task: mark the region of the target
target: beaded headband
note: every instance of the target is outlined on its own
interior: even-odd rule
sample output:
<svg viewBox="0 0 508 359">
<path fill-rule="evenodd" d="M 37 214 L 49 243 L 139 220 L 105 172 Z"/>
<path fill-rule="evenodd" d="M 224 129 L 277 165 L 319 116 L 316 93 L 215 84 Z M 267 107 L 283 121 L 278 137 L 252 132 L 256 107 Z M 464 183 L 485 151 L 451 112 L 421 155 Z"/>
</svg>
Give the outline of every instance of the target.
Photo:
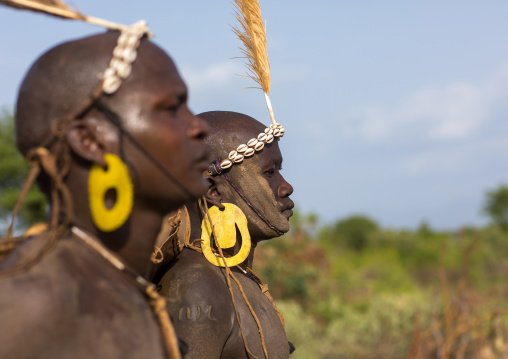
<svg viewBox="0 0 508 359">
<path fill-rule="evenodd" d="M 240 24 L 240 28 L 233 26 L 233 31 L 242 42 L 245 48 L 240 49 L 247 59 L 247 69 L 246 76 L 254 80 L 263 90 L 265 97 L 272 124 L 256 137 L 250 140 L 245 144 L 241 144 L 234 150 L 229 153 L 228 158 L 220 161 L 220 169 L 224 170 L 231 167 L 235 163 L 241 163 L 247 157 L 254 155 L 257 151 L 261 151 L 265 145 L 272 142 L 274 138 L 278 140 L 284 135 L 285 131 L 282 125 L 276 122 L 269 95 L 271 83 L 270 82 L 270 67 L 267 55 L 266 46 L 266 36 L 258 0 L 234 0 L 235 9 L 235 17 Z"/>
<path fill-rule="evenodd" d="M 137 48 L 139 45 L 141 40 L 145 34 L 149 34 L 149 30 L 145 21 L 141 20 L 121 31 L 117 44 L 113 51 L 113 57 L 110 62 L 109 66 L 103 74 L 102 91 L 107 94 L 112 94 L 116 92 L 120 86 L 123 79 L 126 79 L 130 74 L 132 70 L 132 64 L 135 60 L 137 56 Z"/>
<path fill-rule="evenodd" d="M 264 148 L 265 144 L 271 143 L 275 138 L 279 139 L 279 138 L 283 137 L 285 131 L 283 127 L 278 123 L 274 123 L 267 128 L 255 138 L 250 139 L 246 144 L 242 144 L 238 146 L 236 150 L 231 151 L 228 156 L 228 159 L 223 160 L 220 165 L 221 169 L 226 169 L 230 167 L 235 163 L 241 163 L 245 157 L 249 157 L 253 155 L 256 151 L 260 151 Z"/>
</svg>

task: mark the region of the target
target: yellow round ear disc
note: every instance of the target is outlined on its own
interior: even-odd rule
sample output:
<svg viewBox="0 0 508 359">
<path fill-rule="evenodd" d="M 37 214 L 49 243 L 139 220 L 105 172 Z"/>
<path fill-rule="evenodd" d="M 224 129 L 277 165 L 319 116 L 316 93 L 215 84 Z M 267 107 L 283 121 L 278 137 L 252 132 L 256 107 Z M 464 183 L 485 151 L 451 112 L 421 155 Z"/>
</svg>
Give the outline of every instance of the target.
<svg viewBox="0 0 508 359">
<path fill-rule="evenodd" d="M 111 153 L 107 153 L 103 156 L 107 164 L 107 170 L 96 164 L 92 165 L 89 176 L 89 202 L 92 219 L 97 228 L 104 232 L 110 232 L 115 230 L 122 226 L 127 220 L 132 210 L 134 192 L 132 183 L 130 179 L 127 167 L 119 157 Z M 105 204 L 105 198 L 108 190 L 116 190 L 116 202 L 111 208 L 107 208 Z"/>
<path fill-rule="evenodd" d="M 204 255 L 209 262 L 216 266 L 225 267 L 224 262 L 222 258 L 214 254 L 211 249 L 212 227 L 213 225 L 213 232 L 216 237 L 219 246 L 224 249 L 233 247 L 236 243 L 236 229 L 237 227 L 241 235 L 242 245 L 238 253 L 232 257 L 226 258 L 226 263 L 228 267 L 237 265 L 245 261 L 250 253 L 251 245 L 251 239 L 247 224 L 247 218 L 240 208 L 233 204 L 229 203 L 224 203 L 225 209 L 222 211 L 216 206 L 211 207 L 208 211 L 212 223 L 211 226 L 207 215 L 203 221 L 201 226 L 202 232 L 201 236 L 202 242 L 201 247 Z"/>
</svg>

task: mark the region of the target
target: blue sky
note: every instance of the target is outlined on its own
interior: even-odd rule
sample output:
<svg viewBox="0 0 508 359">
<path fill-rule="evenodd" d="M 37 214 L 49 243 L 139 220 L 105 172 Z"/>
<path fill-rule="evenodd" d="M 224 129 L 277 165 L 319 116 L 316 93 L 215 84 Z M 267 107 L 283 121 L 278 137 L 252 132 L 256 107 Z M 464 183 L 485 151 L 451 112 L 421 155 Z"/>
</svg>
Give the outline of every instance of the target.
<svg viewBox="0 0 508 359">
<path fill-rule="evenodd" d="M 271 98 L 277 119 L 286 127 L 286 135 L 280 143 L 284 157 L 283 173 L 295 188 L 293 199 L 304 212 L 316 212 L 325 223 L 352 214 L 367 214 L 386 226 L 414 228 L 424 219 L 434 228 L 451 229 L 464 225 L 486 223 L 480 212 L 486 190 L 508 182 L 508 23 L 508 1 L 459 1 L 357 1 L 317 0 L 313 1 L 261 0 L 262 13 L 266 21 L 272 76 Z M 129 24 L 141 18 L 146 20 L 156 36 L 154 40 L 172 55 L 189 87 L 191 108 L 197 113 L 210 110 L 228 110 L 246 113 L 268 124 L 269 119 L 261 90 L 242 89 L 253 85 L 251 81 L 235 75 L 244 72 L 237 41 L 228 26 L 235 23 L 230 1 L 149 1 L 88 0 L 74 3 L 84 14 Z M 3 35 L 0 53 L 0 105 L 11 109 L 20 82 L 31 62 L 44 51 L 57 43 L 103 30 L 93 26 L 0 7 L 0 31 Z"/>
</svg>

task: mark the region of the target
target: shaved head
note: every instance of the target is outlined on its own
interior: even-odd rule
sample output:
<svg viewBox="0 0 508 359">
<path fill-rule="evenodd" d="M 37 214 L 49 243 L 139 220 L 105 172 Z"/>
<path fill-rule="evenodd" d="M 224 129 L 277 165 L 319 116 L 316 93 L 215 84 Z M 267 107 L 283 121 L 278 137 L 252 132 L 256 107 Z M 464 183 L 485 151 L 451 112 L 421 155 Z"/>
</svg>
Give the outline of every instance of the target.
<svg viewBox="0 0 508 359">
<path fill-rule="evenodd" d="M 254 238 L 261 239 L 273 238 L 289 230 L 289 210 L 293 207 L 293 203 L 288 197 L 293 191 L 291 185 L 287 183 L 279 172 L 282 164 L 282 156 L 279 148 L 278 141 L 274 140 L 252 156 L 245 158 L 242 162 L 234 164 L 224 172 L 236 187 L 236 189 L 217 176 L 215 180 L 217 184 L 218 191 L 225 203 L 233 203 L 240 207 L 247 217 L 249 224 L 249 230 Z M 267 126 L 249 116 L 240 113 L 223 111 L 210 111 L 198 115 L 210 125 L 210 132 L 205 141 L 210 152 L 210 160 L 224 159 L 241 144 L 246 144 L 250 139 L 255 138 L 264 131 Z M 237 190 L 243 194 L 256 209 L 260 213 L 277 229 L 278 233 L 269 227 L 255 212 L 252 207 L 238 196 Z"/>
<path fill-rule="evenodd" d="M 266 127 L 262 123 L 251 117 L 241 113 L 225 111 L 210 111 L 197 115 L 209 123 L 211 129 L 209 135 L 204 141 L 212 151 L 213 161 L 218 157 L 223 159 L 227 157 L 230 151 L 235 150 L 241 143 L 247 143 L 250 139 L 258 136 L 258 134 L 263 132 Z"/>
<path fill-rule="evenodd" d="M 39 146 L 44 139 L 49 135 L 52 121 L 74 115 L 80 105 L 100 83 L 102 74 L 107 69 L 119 33 L 111 32 L 73 41 L 55 47 L 43 55 L 33 64 L 20 87 L 16 111 L 16 140 L 19 149 L 23 155 L 30 149 Z"/>
<path fill-rule="evenodd" d="M 75 116 L 84 102 L 102 81 L 102 76 L 110 63 L 120 32 L 110 31 L 57 45 L 37 59 L 28 72 L 20 87 L 16 109 L 16 142 L 21 153 L 25 155 L 30 149 L 41 145 L 44 140 L 50 135 L 52 121 Z M 167 57 L 164 51 L 154 44 L 146 40 L 142 40 L 138 50 L 138 57 L 133 65 L 133 74 L 124 81 L 117 94 L 121 92 L 128 82 L 133 82 L 133 76 L 140 62 L 148 62 L 147 57 L 153 59 L 161 54 Z M 113 101 L 123 95 L 106 95 L 104 101 Z M 136 88 L 130 88 L 129 93 L 135 92 Z"/>
</svg>

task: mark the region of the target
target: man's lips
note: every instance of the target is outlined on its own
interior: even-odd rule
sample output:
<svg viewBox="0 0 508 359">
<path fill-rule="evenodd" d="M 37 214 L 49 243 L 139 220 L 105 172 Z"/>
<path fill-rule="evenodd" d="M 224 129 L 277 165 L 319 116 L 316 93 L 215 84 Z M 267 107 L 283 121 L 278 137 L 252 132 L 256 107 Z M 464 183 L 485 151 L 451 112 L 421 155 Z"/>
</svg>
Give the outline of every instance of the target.
<svg viewBox="0 0 508 359">
<path fill-rule="evenodd" d="M 197 169 L 201 172 L 203 172 L 207 170 L 209 166 L 210 161 L 209 158 L 207 151 L 202 151 L 200 156 L 198 156 L 194 162 L 196 169 Z"/>
<path fill-rule="evenodd" d="M 281 213 L 288 218 L 292 216 L 293 215 L 293 211 L 290 209 L 288 209 L 281 212 Z"/>
<path fill-rule="evenodd" d="M 294 202 L 291 200 L 289 200 L 287 204 L 282 208 L 281 213 L 285 216 L 290 217 L 293 215 L 293 211 L 292 210 L 294 207 Z"/>
</svg>

